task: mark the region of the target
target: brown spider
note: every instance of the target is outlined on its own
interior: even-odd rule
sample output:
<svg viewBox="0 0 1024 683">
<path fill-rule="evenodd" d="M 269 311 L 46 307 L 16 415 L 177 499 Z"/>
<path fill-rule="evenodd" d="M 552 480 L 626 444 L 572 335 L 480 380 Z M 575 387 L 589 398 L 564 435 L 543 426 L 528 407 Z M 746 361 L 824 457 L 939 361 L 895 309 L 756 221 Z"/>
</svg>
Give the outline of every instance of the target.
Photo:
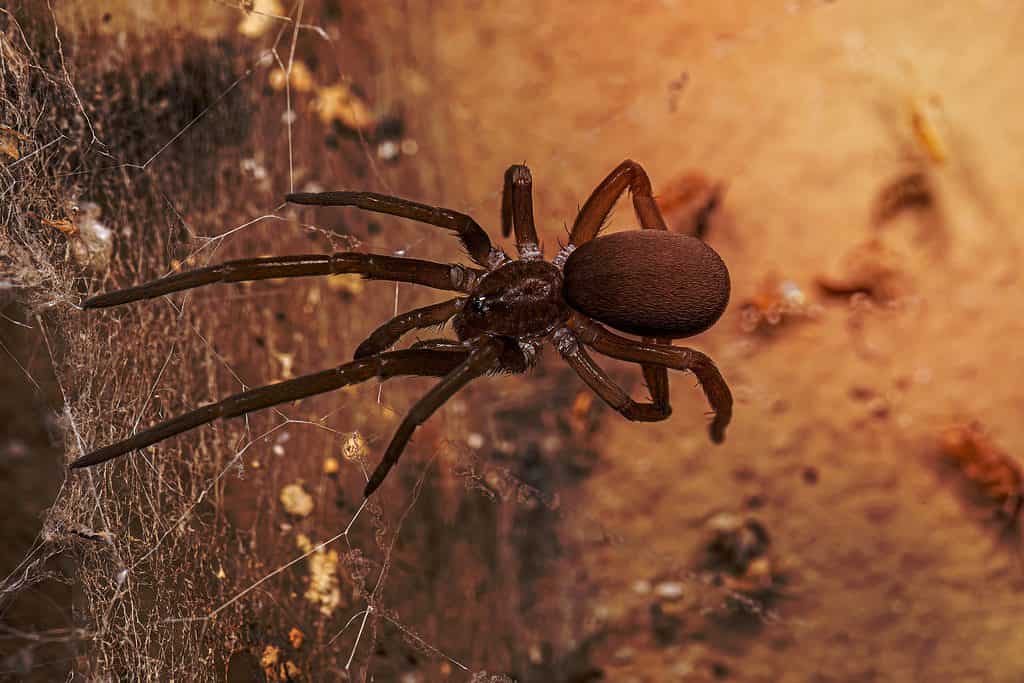
<svg viewBox="0 0 1024 683">
<path fill-rule="evenodd" d="M 502 207 L 503 234 L 507 237 L 514 228 L 519 260 L 511 260 L 470 216 L 368 191 L 287 194 L 287 201 L 304 205 L 351 206 L 407 218 L 455 231 L 477 267 L 351 252 L 238 260 L 176 274 L 138 286 L 94 296 L 84 301 L 83 308 L 101 308 L 159 296 L 212 283 L 355 273 L 369 279 L 408 282 L 461 293 L 458 297 L 398 315 L 375 330 L 356 350 L 353 361 L 328 370 L 245 391 L 197 409 L 76 459 L 70 467 L 89 467 L 221 418 L 228 418 L 379 377 L 414 375 L 444 377 L 405 417 L 364 489 L 369 498 L 396 463 L 415 429 L 461 388 L 480 375 L 503 372 L 520 374 L 533 366 L 543 343 L 549 340 L 591 389 L 630 421 L 659 421 L 671 415 L 667 368 L 694 372 L 715 412 L 709 428 L 712 441 L 721 442 L 732 411 L 732 394 L 710 358 L 692 349 L 673 347 L 670 340 L 694 335 L 712 326 L 726 308 L 730 290 L 728 271 L 718 254 L 697 238 L 668 232 L 653 197 L 649 177 L 639 164 L 626 160 L 599 184 L 577 215 L 570 238 L 551 263 L 544 261 L 534 226 L 531 173 L 525 165 L 512 165 L 505 174 Z M 610 357 L 640 363 L 653 401 L 638 404 L 592 361 L 584 346 Z M 615 202 L 628 187 L 643 231 L 621 232 L 597 237 Z M 459 340 L 438 339 L 419 341 L 406 350 L 388 351 L 404 334 L 415 329 L 441 325 L 450 320 Z M 616 335 L 597 322 L 644 338 L 640 341 Z"/>
</svg>

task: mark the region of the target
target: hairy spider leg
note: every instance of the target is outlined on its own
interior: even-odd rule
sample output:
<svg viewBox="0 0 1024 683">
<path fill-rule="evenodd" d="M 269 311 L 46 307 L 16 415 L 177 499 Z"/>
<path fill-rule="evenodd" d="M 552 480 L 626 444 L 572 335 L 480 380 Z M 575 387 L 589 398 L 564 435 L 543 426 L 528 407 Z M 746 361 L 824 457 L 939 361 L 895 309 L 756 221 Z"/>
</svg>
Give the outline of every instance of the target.
<svg viewBox="0 0 1024 683">
<path fill-rule="evenodd" d="M 569 246 L 577 247 L 597 236 L 621 195 L 628 189 L 631 195 L 635 213 L 643 229 L 667 230 L 666 223 L 654 198 L 651 182 L 646 172 L 639 163 L 627 159 L 610 172 L 594 190 L 577 215 L 570 236 Z M 666 417 L 671 413 L 668 376 L 666 368 L 649 364 L 641 364 L 642 372 L 654 403 L 663 407 Z M 671 346 L 671 338 L 654 338 L 644 337 L 643 342 Z"/>
<path fill-rule="evenodd" d="M 415 341 L 409 348 L 414 349 L 449 350 L 464 350 L 466 347 L 463 342 L 456 340 L 445 338 L 432 338 Z"/>
<path fill-rule="evenodd" d="M 628 189 L 631 195 L 635 212 L 643 228 L 667 230 L 666 224 L 654 199 L 650 179 L 640 164 L 631 160 L 625 160 L 614 169 L 599 183 L 578 213 L 571 231 L 569 245 L 579 246 L 589 241 L 598 235 L 619 197 Z"/>
<path fill-rule="evenodd" d="M 512 165 L 507 169 L 504 178 L 501 215 L 503 236 L 508 238 L 514 227 L 517 249 L 521 258 L 537 259 L 542 257 L 535 226 L 532 198 L 532 174 L 526 165 Z"/>
<path fill-rule="evenodd" d="M 494 369 L 498 365 L 499 351 L 497 344 L 490 342 L 477 348 L 456 368 L 448 374 L 413 406 L 396 431 L 382 459 L 370 477 L 364 491 L 364 497 L 368 498 L 381 484 L 391 469 L 397 462 L 414 431 L 453 395 L 474 379 Z M 432 351 L 434 353 L 446 353 L 441 351 Z M 425 354 L 431 351 L 420 351 Z"/>
<path fill-rule="evenodd" d="M 568 322 L 568 326 L 584 344 L 609 357 L 627 361 L 656 365 L 671 369 L 692 372 L 697 378 L 715 414 L 709 427 L 712 442 L 721 443 L 724 439 L 725 430 L 731 419 L 733 402 L 732 394 L 717 368 L 709 357 L 693 349 L 668 345 L 643 343 L 614 334 L 596 322 L 574 314 Z"/>
<path fill-rule="evenodd" d="M 653 403 L 642 403 L 634 401 L 622 387 L 615 383 L 607 373 L 597 365 L 569 329 L 562 328 L 556 332 L 556 346 L 565 360 L 588 386 L 611 407 L 631 421 L 662 421 L 671 415 L 670 406 Z"/>
<path fill-rule="evenodd" d="M 368 358 L 358 360 L 327 370 L 238 393 L 220 401 L 194 410 L 154 426 L 124 440 L 88 453 L 71 463 L 70 468 L 80 468 L 95 465 L 153 444 L 221 418 L 232 418 L 269 407 L 337 389 L 344 386 L 363 382 L 375 377 L 383 379 L 401 375 L 445 376 L 461 366 L 469 356 L 469 350 L 458 351 L 408 350 L 382 353 Z"/>
<path fill-rule="evenodd" d="M 353 357 L 357 359 L 385 351 L 399 341 L 402 336 L 412 330 L 442 325 L 462 309 L 466 298 L 458 297 L 443 302 L 411 310 L 395 317 L 377 328 L 357 348 Z"/>
<path fill-rule="evenodd" d="M 352 252 L 340 252 L 333 254 L 303 255 L 236 260 L 171 275 L 139 285 L 94 296 L 82 302 L 83 308 L 109 307 L 140 300 L 153 298 L 214 283 L 225 283 L 269 279 L 358 273 L 369 279 L 388 280 L 414 283 L 442 290 L 467 291 L 480 271 L 453 264 L 443 264 L 422 260 Z"/>
<path fill-rule="evenodd" d="M 507 257 L 499 250 L 495 250 L 488 235 L 478 223 L 468 215 L 448 209 L 421 204 L 407 199 L 370 192 L 333 191 L 314 193 L 291 193 L 286 195 L 286 201 L 303 205 L 332 206 L 352 206 L 374 212 L 399 216 L 454 231 L 459 237 L 472 260 L 487 269 L 495 262 L 503 262 Z"/>
</svg>

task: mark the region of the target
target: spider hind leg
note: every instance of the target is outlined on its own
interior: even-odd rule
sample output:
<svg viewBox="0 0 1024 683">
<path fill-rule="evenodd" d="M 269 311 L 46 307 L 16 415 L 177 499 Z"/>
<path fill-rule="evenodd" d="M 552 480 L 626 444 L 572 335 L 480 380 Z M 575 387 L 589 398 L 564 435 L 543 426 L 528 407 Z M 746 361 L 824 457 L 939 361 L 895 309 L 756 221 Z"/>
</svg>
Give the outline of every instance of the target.
<svg viewBox="0 0 1024 683">
<path fill-rule="evenodd" d="M 123 440 L 86 454 L 71 463 L 72 468 L 89 467 L 151 445 L 218 419 L 236 417 L 269 407 L 334 390 L 344 386 L 363 382 L 376 377 L 384 379 L 401 375 L 445 376 L 461 365 L 469 355 L 468 351 L 404 350 L 385 353 L 354 361 L 335 368 L 256 388 L 230 396 L 216 403 L 207 405 L 161 423 Z"/>
</svg>

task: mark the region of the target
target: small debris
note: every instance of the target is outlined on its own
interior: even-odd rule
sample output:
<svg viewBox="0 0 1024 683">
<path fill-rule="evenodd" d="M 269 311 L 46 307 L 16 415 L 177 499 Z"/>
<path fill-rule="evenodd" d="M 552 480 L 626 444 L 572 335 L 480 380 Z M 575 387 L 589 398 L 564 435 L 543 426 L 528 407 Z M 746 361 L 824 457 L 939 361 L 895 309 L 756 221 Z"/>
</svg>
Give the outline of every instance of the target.
<svg viewBox="0 0 1024 683">
<path fill-rule="evenodd" d="M 72 237 L 78 234 L 78 228 L 73 222 L 67 219 L 62 219 L 52 220 L 44 218 L 39 218 L 40 222 L 47 227 L 52 228 L 61 232 L 67 236 Z"/>
<path fill-rule="evenodd" d="M 770 542 L 769 534 L 758 521 L 753 519 L 742 520 L 738 515 L 723 513 L 712 518 L 708 523 L 708 528 L 716 532 L 708 545 L 708 563 L 731 571 L 742 571 L 753 558 L 763 555 Z"/>
<path fill-rule="evenodd" d="M 678 77 L 669 82 L 668 89 L 670 94 L 669 99 L 669 110 L 671 114 L 677 111 L 679 100 L 690 79 L 688 71 L 682 71 Z"/>
<path fill-rule="evenodd" d="M 76 262 L 94 272 L 103 272 L 108 268 L 113 249 L 112 231 L 100 222 L 101 209 L 96 203 L 85 202 L 80 206 L 72 206 L 69 211 L 74 217 L 49 219 L 31 214 L 45 227 L 59 231 L 67 237 L 70 253 Z"/>
<path fill-rule="evenodd" d="M 303 93 L 313 91 L 316 87 L 316 81 L 313 75 L 304 62 L 297 60 L 292 62 L 290 76 L 290 86 L 293 91 Z M 276 91 L 280 91 L 284 90 L 289 81 L 286 70 L 279 67 L 270 72 L 269 79 L 269 83 L 272 89 Z"/>
<path fill-rule="evenodd" d="M 301 669 L 295 663 L 290 660 L 287 660 L 284 665 L 285 681 L 292 682 L 298 681 L 301 679 L 302 675 Z"/>
<path fill-rule="evenodd" d="M 290 379 L 294 377 L 293 369 L 295 358 L 295 354 L 275 351 L 271 351 L 274 358 L 280 365 L 280 371 L 279 375 L 282 380 Z"/>
<path fill-rule="evenodd" d="M 327 125 L 337 122 L 347 129 L 359 132 L 369 132 L 377 126 L 377 118 L 366 103 L 353 91 L 351 85 L 345 81 L 337 84 L 323 87 L 319 89 L 317 98 L 312 107 L 317 111 L 323 123 Z"/>
<path fill-rule="evenodd" d="M 395 162 L 401 155 L 401 149 L 399 143 L 393 140 L 384 140 L 378 144 L 378 149 L 377 153 L 379 158 L 383 161 L 388 162 Z"/>
<path fill-rule="evenodd" d="M 734 602 L 741 607 L 764 606 L 776 596 L 778 588 L 784 583 L 783 577 L 775 569 L 767 553 L 771 538 L 761 523 L 754 519 L 743 520 L 739 515 L 724 513 L 711 517 L 706 527 L 714 533 L 704 547 L 700 563 L 703 570 L 707 572 L 713 584 L 719 585 L 743 598 Z M 749 605 L 745 600 L 754 602 Z"/>
<path fill-rule="evenodd" d="M 98 220 L 102 211 L 98 205 L 92 202 L 85 202 L 80 205 L 78 213 L 75 219 L 76 232 L 70 242 L 72 255 L 79 264 L 97 273 L 102 273 L 108 269 L 113 251 L 113 232 Z"/>
<path fill-rule="evenodd" d="M 917 97 L 912 100 L 910 108 L 910 120 L 911 128 L 915 138 L 932 162 L 939 164 L 945 163 L 949 156 L 945 138 L 941 133 L 942 107 L 941 99 L 937 95 L 933 94 L 927 97 Z"/>
<path fill-rule="evenodd" d="M 273 645 L 267 644 L 264 649 L 260 661 L 260 665 L 266 675 L 267 679 L 271 681 L 275 681 L 279 680 L 280 649 Z"/>
<path fill-rule="evenodd" d="M 1021 519 L 1024 512 L 1024 466 L 1016 459 L 997 445 L 977 420 L 953 424 L 946 428 L 939 437 L 942 454 L 953 463 L 974 486 L 976 490 L 996 508 L 999 517 L 1005 520 L 1008 531 L 1021 532 Z"/>
<path fill-rule="evenodd" d="M 23 134 L 5 125 L 0 124 L 0 153 L 16 161 L 20 158 L 20 143 L 28 140 L 29 138 Z"/>
<path fill-rule="evenodd" d="M 713 181 L 700 172 L 693 171 L 682 175 L 663 188 L 656 198 L 658 206 L 662 212 L 670 230 L 683 234 L 703 238 L 708 232 L 712 215 L 720 204 L 725 190 L 725 183 Z"/>
<path fill-rule="evenodd" d="M 327 280 L 327 287 L 333 291 L 340 292 L 345 294 L 354 296 L 362 293 L 365 287 L 364 280 L 361 274 L 340 274 L 330 276 Z"/>
<path fill-rule="evenodd" d="M 467 437 L 466 442 L 469 447 L 475 450 L 478 450 L 483 447 L 485 441 L 483 435 L 473 432 L 475 433 L 470 433 Z"/>
<path fill-rule="evenodd" d="M 287 485 L 281 490 L 280 496 L 280 500 L 287 513 L 300 517 L 306 517 L 312 512 L 314 505 L 313 499 L 303 488 L 301 484 L 296 483 Z"/>
<path fill-rule="evenodd" d="M 300 534 L 297 538 L 297 546 L 305 553 L 311 553 L 307 559 L 307 564 L 310 572 L 309 584 L 304 596 L 308 601 L 319 606 L 319 610 L 324 616 L 329 616 L 341 605 L 342 599 L 338 575 L 339 555 L 337 551 L 327 549 L 322 547 L 313 552 L 314 544 L 306 535 Z"/>
<path fill-rule="evenodd" d="M 667 581 L 659 583 L 655 586 L 654 591 L 655 595 L 666 600 L 678 600 L 684 595 L 684 587 L 681 582 Z"/>
<path fill-rule="evenodd" d="M 323 466 L 323 472 L 328 475 L 332 475 L 337 474 L 340 470 L 340 462 L 334 457 L 329 456 L 324 459 Z"/>
<path fill-rule="evenodd" d="M 280 17 L 284 16 L 285 10 L 279 0 L 245 0 L 245 7 L 247 14 L 237 27 L 238 32 L 249 38 L 258 38 L 262 36 L 280 21 Z"/>
<path fill-rule="evenodd" d="M 291 660 L 282 661 L 281 649 L 274 645 L 269 644 L 264 647 L 260 661 L 260 665 L 264 672 L 266 681 L 273 683 L 281 683 L 299 681 L 302 677 L 301 669 Z"/>
<path fill-rule="evenodd" d="M 896 254 L 885 246 L 879 238 L 872 238 L 854 248 L 843 257 L 839 274 L 818 275 L 816 282 L 820 289 L 827 294 L 834 296 L 848 296 L 861 293 L 880 303 L 888 303 L 906 294 L 909 288 L 908 278 L 903 269 L 899 267 L 899 260 Z"/>
<path fill-rule="evenodd" d="M 112 544 L 114 540 L 114 534 L 108 531 L 95 531 L 85 527 L 74 530 L 74 534 L 84 539 Z"/>
<path fill-rule="evenodd" d="M 364 460 L 368 454 L 367 444 L 365 439 L 360 432 L 356 431 L 351 433 L 342 446 L 342 455 L 344 459 L 351 462 Z"/>
<path fill-rule="evenodd" d="M 596 426 L 591 419 L 591 410 L 593 405 L 594 393 L 590 390 L 577 392 L 572 405 L 569 422 L 571 428 L 574 434 L 580 435 L 589 432 Z"/>
<path fill-rule="evenodd" d="M 404 121 L 397 117 L 388 117 L 379 122 L 374 131 L 374 137 L 378 144 L 377 152 L 380 159 L 386 162 L 396 162 L 402 154 L 402 136 L 405 128 Z"/>
<path fill-rule="evenodd" d="M 741 326 L 742 331 L 749 333 L 770 331 L 790 319 L 800 318 L 813 319 L 819 315 L 819 307 L 809 303 L 804 291 L 792 280 L 780 280 L 774 275 L 767 276 L 759 290 L 740 304 Z"/>
<path fill-rule="evenodd" d="M 220 580 L 223 580 L 227 578 L 226 571 L 222 568 L 224 567 L 219 567 L 219 568 L 215 576 Z"/>
<path fill-rule="evenodd" d="M 408 156 L 413 156 L 418 153 L 419 147 L 418 143 L 415 139 L 409 138 L 401 140 L 401 154 Z"/>
<path fill-rule="evenodd" d="M 876 197 L 873 212 L 873 220 L 876 225 L 880 225 L 892 219 L 904 211 L 933 209 L 936 204 L 935 194 L 932 180 L 928 174 L 919 170 L 913 170 L 895 177 L 884 185 Z"/>
<path fill-rule="evenodd" d="M 242 172 L 251 176 L 254 180 L 263 181 L 269 177 L 267 170 L 263 164 L 256 157 L 249 157 L 241 160 L 240 165 Z"/>
<path fill-rule="evenodd" d="M 304 634 L 298 627 L 292 627 L 289 633 L 289 640 L 293 649 L 298 650 L 302 647 L 304 640 Z"/>
</svg>

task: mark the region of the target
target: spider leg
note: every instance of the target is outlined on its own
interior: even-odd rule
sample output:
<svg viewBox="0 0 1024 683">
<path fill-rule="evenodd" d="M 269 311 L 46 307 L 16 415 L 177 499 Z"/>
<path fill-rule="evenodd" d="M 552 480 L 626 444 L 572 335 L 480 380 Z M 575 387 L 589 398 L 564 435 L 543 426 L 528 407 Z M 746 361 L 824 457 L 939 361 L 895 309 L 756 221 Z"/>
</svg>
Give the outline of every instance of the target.
<svg viewBox="0 0 1024 683">
<path fill-rule="evenodd" d="M 670 413 L 671 409 L 669 405 L 669 380 L 667 370 L 664 366 L 653 365 L 648 363 L 642 363 L 641 368 L 644 379 L 654 403 Z M 643 337 L 642 341 L 646 344 L 654 343 L 665 346 L 671 346 L 671 339 Z"/>
<path fill-rule="evenodd" d="M 461 341 L 445 338 L 435 338 L 431 339 L 418 340 L 409 347 L 411 349 L 419 349 L 442 350 L 446 351 L 451 350 L 466 350 L 465 345 Z"/>
<path fill-rule="evenodd" d="M 382 459 L 371 475 L 364 491 L 364 497 L 368 498 L 381 484 L 391 469 L 397 462 L 414 431 L 453 395 L 474 379 L 495 368 L 499 360 L 499 350 L 496 344 L 488 343 L 472 351 L 468 357 L 416 403 L 398 427 Z"/>
<path fill-rule="evenodd" d="M 724 439 L 725 428 L 731 420 L 733 399 L 728 386 L 715 365 L 706 355 L 690 348 L 648 343 L 630 339 L 614 334 L 595 322 L 573 315 L 567 325 L 584 344 L 603 354 L 613 358 L 691 372 L 697 377 L 707 398 L 715 413 L 709 429 L 712 442 L 721 443 Z"/>
<path fill-rule="evenodd" d="M 454 231 L 459 237 L 471 258 L 478 264 L 486 268 L 502 263 L 508 258 L 501 250 L 494 249 L 489 237 L 480 225 L 470 216 L 448 209 L 421 204 L 407 199 L 370 192 L 335 191 L 314 193 L 292 193 L 286 195 L 286 201 L 304 205 L 333 206 L 353 206 L 369 211 L 399 216 Z"/>
<path fill-rule="evenodd" d="M 236 260 L 171 275 L 136 286 L 97 295 L 85 300 L 81 305 L 85 308 L 97 308 L 113 306 L 139 300 L 153 298 L 214 283 L 235 282 L 280 278 L 317 276 L 358 273 L 369 279 L 389 280 L 413 283 L 444 290 L 467 291 L 482 272 L 455 264 L 444 264 L 421 260 L 352 252 L 342 252 L 333 254 L 302 255 Z"/>
<path fill-rule="evenodd" d="M 405 334 L 414 329 L 442 325 L 463 308 L 465 298 L 455 298 L 443 302 L 409 311 L 397 316 L 380 326 L 366 339 L 358 346 L 354 354 L 354 358 L 358 359 L 384 351 L 396 343 Z"/>
<path fill-rule="evenodd" d="M 642 227 L 646 229 L 655 229 L 666 230 L 667 227 L 654 199 L 650 179 L 640 164 L 631 160 L 625 160 L 610 173 L 594 190 L 577 215 L 570 236 L 569 246 L 577 247 L 596 237 L 606 221 L 614 204 L 628 188 L 631 194 L 635 211 Z"/>
<path fill-rule="evenodd" d="M 529 168 L 524 165 L 512 165 L 507 170 L 504 177 L 502 201 L 502 228 L 503 236 L 508 237 L 514 227 L 518 252 L 522 258 L 537 259 L 542 257 L 535 226 L 532 199 L 532 178 Z"/>
<path fill-rule="evenodd" d="M 399 375 L 444 376 L 460 366 L 468 358 L 468 351 L 440 351 L 404 350 L 385 353 L 351 362 L 335 368 L 242 392 L 161 423 L 121 441 L 88 453 L 71 463 L 72 468 L 88 467 L 145 447 L 220 418 L 236 417 L 265 408 L 337 389 L 344 386 L 363 382 L 374 377 L 385 379 Z"/>
<path fill-rule="evenodd" d="M 596 364 L 570 330 L 563 328 L 554 333 L 555 344 L 562 356 L 588 386 L 610 406 L 631 421 L 660 421 L 668 418 L 671 414 L 671 407 L 667 400 L 663 402 L 640 403 L 635 401 Z"/>
<path fill-rule="evenodd" d="M 616 202 L 628 188 L 631 194 L 635 213 L 643 229 L 667 230 L 667 226 L 654 198 L 650 179 L 641 165 L 631 160 L 625 160 L 610 173 L 595 189 L 577 215 L 570 237 L 569 247 L 574 249 L 597 236 Z M 654 402 L 667 408 L 669 399 L 669 383 L 667 371 L 664 367 L 641 363 L 644 377 Z M 644 342 L 671 346 L 671 338 L 644 338 Z"/>
</svg>

